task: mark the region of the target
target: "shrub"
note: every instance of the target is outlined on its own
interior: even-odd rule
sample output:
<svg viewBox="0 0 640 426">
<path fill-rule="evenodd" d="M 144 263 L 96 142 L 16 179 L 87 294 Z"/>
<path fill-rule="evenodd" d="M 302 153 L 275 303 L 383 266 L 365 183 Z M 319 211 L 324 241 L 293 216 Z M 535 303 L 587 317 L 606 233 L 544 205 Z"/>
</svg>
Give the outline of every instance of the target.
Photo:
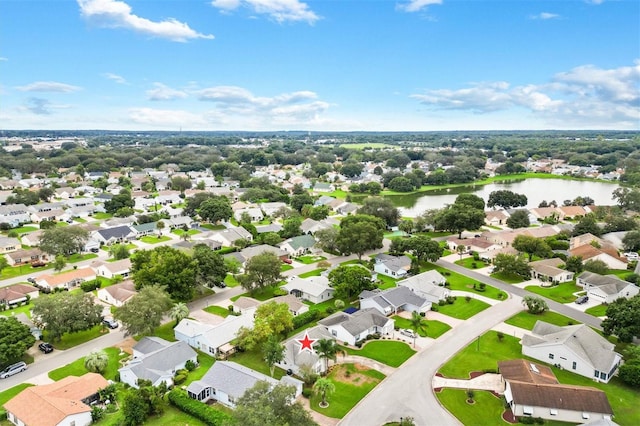
<svg viewBox="0 0 640 426">
<path fill-rule="evenodd" d="M 185 369 L 190 372 L 194 370 L 195 370 L 196 366 L 197 366 L 196 363 L 191 360 L 188 360 L 185 364 Z"/>
<path fill-rule="evenodd" d="M 306 388 L 302 390 L 302 396 L 308 399 L 312 396 L 313 392 L 312 389 L 311 389 Z"/>
<path fill-rule="evenodd" d="M 475 268 L 476 270 L 477 266 L 476 262 L 472 262 L 471 265 L 474 270 Z"/>
<path fill-rule="evenodd" d="M 104 409 L 99 406 L 92 406 L 91 409 L 91 418 L 93 423 L 97 422 L 104 417 L 105 411 Z"/>
<path fill-rule="evenodd" d="M 436 312 L 438 312 L 438 306 L 433 304 L 432 303 L 431 310 L 431 311 Z"/>
<path fill-rule="evenodd" d="M 355 346 L 359 348 L 361 348 L 363 344 L 363 341 L 361 340 L 359 340 L 355 342 Z"/>
<path fill-rule="evenodd" d="M 471 296 L 467 296 L 469 295 L 465 296 L 465 300 L 467 303 L 471 301 Z"/>
<path fill-rule="evenodd" d="M 318 319 L 320 312 L 316 310 L 310 310 L 302 314 L 293 317 L 293 329 L 297 329 Z"/>
<path fill-rule="evenodd" d="M 181 374 L 177 374 L 174 378 L 173 380 L 175 385 L 180 385 L 186 381 L 187 377 L 187 375 Z"/>
<path fill-rule="evenodd" d="M 169 402 L 178 409 L 200 420 L 209 426 L 217 426 L 231 423 L 233 419 L 229 415 L 191 398 L 182 389 L 174 389 L 168 393 Z"/>
<path fill-rule="evenodd" d="M 90 292 L 97 289 L 98 288 L 100 288 L 101 284 L 100 280 L 96 279 L 94 280 L 86 281 L 80 284 L 81 289 L 85 292 Z"/>
<path fill-rule="evenodd" d="M 328 306 L 326 309 L 326 313 L 329 314 L 331 314 L 335 312 L 336 310 L 336 308 L 332 306 Z"/>
<path fill-rule="evenodd" d="M 456 300 L 457 299 L 453 296 L 447 296 L 446 301 L 447 304 L 454 304 Z"/>
<path fill-rule="evenodd" d="M 497 338 L 501 343 L 504 338 L 504 333 L 499 331 L 496 334 Z"/>
<path fill-rule="evenodd" d="M 534 424 L 535 422 L 534 418 L 530 417 L 519 417 L 518 420 L 520 423 L 525 424 Z"/>
<path fill-rule="evenodd" d="M 441 306 L 445 306 L 443 305 L 447 304 L 447 301 L 442 299 L 438 301 L 438 305 Z"/>
</svg>

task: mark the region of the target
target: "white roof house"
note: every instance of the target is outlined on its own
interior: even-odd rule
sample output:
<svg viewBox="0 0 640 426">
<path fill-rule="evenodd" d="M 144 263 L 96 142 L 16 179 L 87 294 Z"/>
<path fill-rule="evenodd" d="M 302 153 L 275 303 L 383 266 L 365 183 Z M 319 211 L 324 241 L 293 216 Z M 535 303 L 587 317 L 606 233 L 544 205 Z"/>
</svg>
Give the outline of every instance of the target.
<svg viewBox="0 0 640 426">
<path fill-rule="evenodd" d="M 397 282 L 397 286 L 408 288 L 416 294 L 424 298 L 433 303 L 438 303 L 438 301 L 446 299 L 451 293 L 449 289 L 445 286 L 446 278 L 436 270 L 431 270 L 405 279 Z"/>
<path fill-rule="evenodd" d="M 287 292 L 294 295 L 299 298 L 307 300 L 314 303 L 320 303 L 333 298 L 334 290 L 329 284 L 328 278 L 323 276 L 313 276 L 308 278 L 290 277 L 289 282 L 282 286 Z"/>
<path fill-rule="evenodd" d="M 602 303 L 611 303 L 620 298 L 630 298 L 640 293 L 640 288 L 634 284 L 623 280 L 614 275 L 601 275 L 596 273 L 585 271 L 578 276 L 576 284 L 583 287 L 587 292 L 587 296 L 592 299 Z"/>
<path fill-rule="evenodd" d="M 407 256 L 394 256 L 381 253 L 376 255 L 375 260 L 374 271 L 380 274 L 394 278 L 402 278 L 406 276 L 411 266 L 411 259 Z"/>
<path fill-rule="evenodd" d="M 296 375 L 302 366 L 307 365 L 315 372 L 319 374 L 324 373 L 325 369 L 325 363 L 318 355 L 316 351 L 301 350 L 301 343 L 298 341 L 303 339 L 306 333 L 310 339 L 315 340 L 312 346 L 316 346 L 318 340 L 326 339 L 327 340 L 334 340 L 336 339 L 327 328 L 321 325 L 317 325 L 300 332 L 284 342 L 285 351 L 283 361 L 277 364 L 280 367 L 285 370 L 291 369 Z"/>
<path fill-rule="evenodd" d="M 394 329 L 394 320 L 381 313 L 377 310 L 372 308 L 365 308 L 350 314 L 346 312 L 338 312 L 317 322 L 318 324 L 326 328 L 329 333 L 337 340 L 353 345 L 357 342 L 364 339 L 370 334 L 378 333 L 382 335 L 390 334 Z"/>
</svg>

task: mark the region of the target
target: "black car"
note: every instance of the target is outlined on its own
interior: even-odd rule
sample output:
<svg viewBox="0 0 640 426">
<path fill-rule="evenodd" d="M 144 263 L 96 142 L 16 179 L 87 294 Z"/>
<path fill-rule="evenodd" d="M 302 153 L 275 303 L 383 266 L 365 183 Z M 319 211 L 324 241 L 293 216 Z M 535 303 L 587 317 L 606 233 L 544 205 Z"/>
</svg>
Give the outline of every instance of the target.
<svg viewBox="0 0 640 426">
<path fill-rule="evenodd" d="M 39 344 L 38 347 L 42 352 L 46 354 L 50 353 L 54 350 L 53 346 L 49 343 L 45 342 L 43 342 Z"/>
<path fill-rule="evenodd" d="M 579 297 L 575 300 L 576 305 L 577 304 L 583 304 L 587 302 L 588 302 L 589 299 L 588 296 L 584 295 Z"/>
<path fill-rule="evenodd" d="M 220 288 L 225 288 L 227 287 L 226 283 L 222 282 L 218 282 L 214 284 L 216 285 L 215 286 L 219 287 Z"/>
<path fill-rule="evenodd" d="M 30 277 L 26 279 L 28 280 L 27 281 L 30 283 L 35 284 L 36 280 L 35 282 L 35 278 L 31 277 Z"/>
</svg>

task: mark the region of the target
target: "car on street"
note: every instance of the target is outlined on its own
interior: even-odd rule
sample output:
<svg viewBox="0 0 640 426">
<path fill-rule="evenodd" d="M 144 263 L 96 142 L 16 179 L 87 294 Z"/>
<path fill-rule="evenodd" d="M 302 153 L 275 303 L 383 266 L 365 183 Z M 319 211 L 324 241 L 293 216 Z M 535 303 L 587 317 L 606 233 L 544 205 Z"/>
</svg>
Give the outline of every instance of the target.
<svg viewBox="0 0 640 426">
<path fill-rule="evenodd" d="M 412 338 L 416 338 L 417 336 L 413 330 L 407 329 L 401 329 L 399 333 L 403 335 Z"/>
<path fill-rule="evenodd" d="M 638 260 L 640 256 L 635 252 L 627 252 L 623 255 L 629 260 Z"/>
<path fill-rule="evenodd" d="M 221 288 L 225 288 L 227 287 L 226 283 L 222 282 L 219 282 L 215 283 L 215 286 Z"/>
<path fill-rule="evenodd" d="M 105 326 L 111 329 L 115 329 L 119 327 L 119 325 L 117 321 L 113 319 L 109 318 L 105 318 L 102 322 Z"/>
<path fill-rule="evenodd" d="M 584 295 L 579 297 L 575 300 L 575 303 L 580 305 L 585 303 L 588 302 L 589 299 L 588 296 Z"/>
<path fill-rule="evenodd" d="M 0 373 L 0 379 L 4 379 L 24 371 L 28 368 L 25 362 L 18 362 L 7 367 L 3 370 Z"/>
<path fill-rule="evenodd" d="M 38 345 L 39 350 L 46 354 L 53 352 L 54 348 L 51 344 L 46 342 L 43 342 Z"/>
</svg>

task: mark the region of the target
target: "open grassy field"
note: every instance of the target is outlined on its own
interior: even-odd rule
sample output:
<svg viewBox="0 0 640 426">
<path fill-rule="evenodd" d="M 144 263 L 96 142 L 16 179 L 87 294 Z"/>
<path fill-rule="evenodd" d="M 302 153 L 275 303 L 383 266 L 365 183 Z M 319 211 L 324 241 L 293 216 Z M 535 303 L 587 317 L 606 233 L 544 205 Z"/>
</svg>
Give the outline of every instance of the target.
<svg viewBox="0 0 640 426">
<path fill-rule="evenodd" d="M 525 290 L 538 294 L 560 303 L 569 303 L 574 301 L 577 297 L 572 294 L 581 290 L 581 287 L 576 286 L 574 282 L 570 282 L 566 283 L 563 283 L 556 286 L 546 287 L 542 287 L 535 285 L 525 287 Z"/>
<path fill-rule="evenodd" d="M 84 357 L 83 357 L 71 363 L 57 369 L 50 371 L 48 375 L 52 380 L 57 381 L 71 375 L 76 376 L 80 376 L 85 374 L 89 371 L 84 366 Z M 109 380 L 114 380 L 118 369 L 120 366 L 119 361 L 129 355 L 125 354 L 120 355 L 120 348 L 110 347 L 103 350 L 107 354 L 109 359 L 109 363 L 106 370 L 103 374 L 104 377 Z"/>
<path fill-rule="evenodd" d="M 444 276 L 448 283 L 451 290 L 465 291 L 470 293 L 482 295 L 482 296 L 498 300 L 506 299 L 506 293 L 494 287 L 486 285 L 483 292 L 474 289 L 474 285 L 479 284 L 479 282 L 468 277 L 427 262 L 421 269 L 421 272 L 434 269 Z"/>
<path fill-rule="evenodd" d="M 562 326 L 577 324 L 581 324 L 579 322 L 556 312 L 548 311 L 541 314 L 532 314 L 526 311 L 522 311 L 505 321 L 504 323 L 528 330 L 532 330 L 535 324 L 538 320 L 557 325 Z"/>
<path fill-rule="evenodd" d="M 419 330 L 418 334 L 423 337 L 428 337 L 436 339 L 446 332 L 452 328 L 449 325 L 439 321 L 435 320 L 426 320 L 423 322 L 427 325 L 426 330 Z M 404 329 L 412 329 L 410 321 L 408 319 L 397 316 L 394 316 L 395 326 Z"/>
<path fill-rule="evenodd" d="M 473 299 L 466 301 L 465 297 L 457 296 L 454 304 L 448 304 L 441 306 L 437 306 L 438 312 L 448 315 L 454 318 L 466 320 L 491 306 L 481 300 Z"/>
<path fill-rule="evenodd" d="M 354 355 L 361 356 L 372 359 L 393 367 L 398 367 L 404 363 L 409 358 L 414 355 L 416 351 L 411 348 L 408 344 L 398 341 L 378 340 L 374 340 L 366 343 L 361 349 L 349 348 L 343 347 L 342 349 L 350 355 Z"/>
</svg>

